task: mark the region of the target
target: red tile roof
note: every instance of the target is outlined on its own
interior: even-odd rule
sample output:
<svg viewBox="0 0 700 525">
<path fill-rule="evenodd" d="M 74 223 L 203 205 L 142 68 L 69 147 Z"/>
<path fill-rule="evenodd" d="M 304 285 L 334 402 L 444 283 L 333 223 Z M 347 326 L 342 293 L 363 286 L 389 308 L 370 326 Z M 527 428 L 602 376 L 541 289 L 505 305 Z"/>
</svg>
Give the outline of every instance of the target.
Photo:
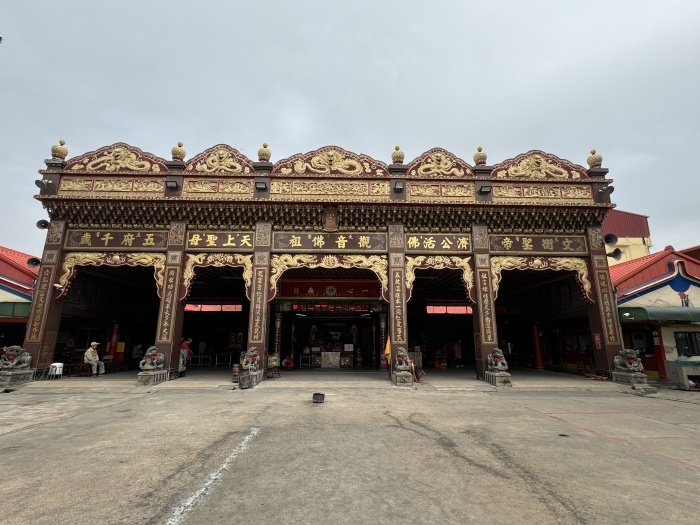
<svg viewBox="0 0 700 525">
<path fill-rule="evenodd" d="M 0 261 L 8 264 L 28 276 L 31 280 L 38 275 L 39 267 L 31 268 L 27 266 L 27 260 L 35 256 L 0 246 Z M 6 272 L 0 272 L 1 273 L 8 273 Z"/>
<path fill-rule="evenodd" d="M 667 246 L 663 251 L 612 266 L 610 270 L 611 278 L 619 293 L 623 293 L 624 291 L 653 281 L 671 272 L 669 265 L 670 260 L 684 261 L 686 271 L 693 277 L 700 278 L 700 261 L 680 252 L 674 250 L 672 246 Z"/>
<path fill-rule="evenodd" d="M 618 237 L 637 238 L 643 238 L 650 237 L 650 232 L 648 222 L 648 216 L 613 209 L 608 214 L 603 221 L 602 225 L 603 233 L 606 234 L 612 233 Z"/>
</svg>

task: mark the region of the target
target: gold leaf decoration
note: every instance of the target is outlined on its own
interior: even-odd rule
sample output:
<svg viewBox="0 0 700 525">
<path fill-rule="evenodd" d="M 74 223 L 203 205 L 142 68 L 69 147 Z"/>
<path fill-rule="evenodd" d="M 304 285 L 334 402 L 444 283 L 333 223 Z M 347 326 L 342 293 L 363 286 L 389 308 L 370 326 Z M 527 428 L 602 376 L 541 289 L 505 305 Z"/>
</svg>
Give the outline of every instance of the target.
<svg viewBox="0 0 700 525">
<path fill-rule="evenodd" d="M 194 167 L 194 170 L 205 173 L 217 173 L 221 172 L 230 173 L 239 173 L 243 172 L 243 167 L 237 162 L 234 159 L 231 152 L 223 148 L 219 148 L 206 157 L 204 161 L 197 162 Z"/>
<path fill-rule="evenodd" d="M 112 150 L 88 163 L 85 169 L 88 171 L 96 171 L 103 170 L 109 172 L 114 172 L 123 169 L 134 171 L 147 171 L 151 169 L 151 162 L 144 160 L 139 160 L 136 154 L 121 147 L 115 147 Z"/>
</svg>

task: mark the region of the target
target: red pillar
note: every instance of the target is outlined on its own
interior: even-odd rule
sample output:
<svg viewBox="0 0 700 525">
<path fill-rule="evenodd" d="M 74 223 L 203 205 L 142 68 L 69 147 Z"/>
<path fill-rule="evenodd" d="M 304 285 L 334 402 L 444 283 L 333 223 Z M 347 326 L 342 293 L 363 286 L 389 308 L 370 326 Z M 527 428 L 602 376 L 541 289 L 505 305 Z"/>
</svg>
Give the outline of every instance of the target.
<svg viewBox="0 0 700 525">
<path fill-rule="evenodd" d="M 544 368 L 541 351 L 540 344 L 539 330 L 539 326 L 535 323 L 533 326 L 533 335 L 535 354 L 535 365 L 537 370 L 543 370 Z"/>
</svg>

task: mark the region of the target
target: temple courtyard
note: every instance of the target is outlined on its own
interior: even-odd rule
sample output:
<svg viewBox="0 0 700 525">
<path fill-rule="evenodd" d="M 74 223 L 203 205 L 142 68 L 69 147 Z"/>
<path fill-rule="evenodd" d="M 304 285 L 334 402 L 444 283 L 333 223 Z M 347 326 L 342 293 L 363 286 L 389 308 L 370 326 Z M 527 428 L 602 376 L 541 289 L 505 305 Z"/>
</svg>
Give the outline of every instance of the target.
<svg viewBox="0 0 700 525">
<path fill-rule="evenodd" d="M 154 387 L 139 387 L 130 373 L 35 382 L 0 396 L 0 452 L 3 523 L 10 525 L 33 524 L 361 524 L 428 523 L 549 524 L 698 523 L 697 488 L 700 477 L 700 392 L 660 389 L 657 395 L 636 395 L 629 387 L 565 374 L 513 370 L 513 387 L 494 389 L 466 369 L 430 372 L 416 389 L 396 389 L 381 371 L 359 373 L 285 372 L 253 389 L 234 389 L 227 371 L 201 369 Z M 314 393 L 325 394 L 322 404 L 311 401 Z"/>
</svg>

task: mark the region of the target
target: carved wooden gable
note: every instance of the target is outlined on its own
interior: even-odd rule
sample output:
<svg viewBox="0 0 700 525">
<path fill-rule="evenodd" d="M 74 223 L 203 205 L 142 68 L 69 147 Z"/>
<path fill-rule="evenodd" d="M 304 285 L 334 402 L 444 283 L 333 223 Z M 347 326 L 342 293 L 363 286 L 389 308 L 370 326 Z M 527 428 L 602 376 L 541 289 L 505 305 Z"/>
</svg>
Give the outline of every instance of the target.
<svg viewBox="0 0 700 525">
<path fill-rule="evenodd" d="M 494 178 L 507 179 L 563 180 L 575 180 L 588 178 L 586 170 L 583 166 L 577 165 L 550 154 L 537 150 L 533 150 L 498 164 L 493 167 L 492 175 Z"/>
<path fill-rule="evenodd" d="M 295 155 L 279 161 L 273 166 L 273 175 L 280 175 L 285 176 L 289 175 L 313 177 L 318 176 L 336 176 L 340 177 L 355 176 L 371 177 L 388 175 L 388 166 L 382 162 L 365 155 L 352 153 L 336 146 L 329 146 L 308 153 Z"/>
<path fill-rule="evenodd" d="M 187 161 L 185 173 L 189 174 L 208 175 L 248 175 L 255 171 L 251 160 L 240 152 L 228 145 L 220 144 L 206 150 Z"/>
<path fill-rule="evenodd" d="M 433 148 L 412 161 L 408 165 L 408 176 L 418 178 L 432 178 L 451 179 L 456 178 L 461 179 L 475 176 L 471 166 L 461 159 L 449 152 L 441 148 Z"/>
<path fill-rule="evenodd" d="M 95 151 L 86 153 L 78 157 L 68 160 L 65 170 L 75 172 L 126 173 L 138 173 L 145 174 L 159 173 L 167 171 L 165 160 L 156 156 L 124 143 L 117 143 L 111 146 L 101 148 Z"/>
</svg>

